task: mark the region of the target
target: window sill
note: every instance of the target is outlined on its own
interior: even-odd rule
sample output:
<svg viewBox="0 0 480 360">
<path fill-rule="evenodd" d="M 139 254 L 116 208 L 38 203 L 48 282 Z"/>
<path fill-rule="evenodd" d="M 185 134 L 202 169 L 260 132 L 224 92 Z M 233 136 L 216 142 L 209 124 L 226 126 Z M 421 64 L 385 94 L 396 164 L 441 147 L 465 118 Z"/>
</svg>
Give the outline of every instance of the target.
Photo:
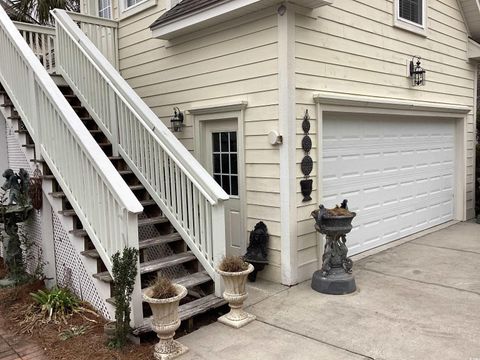
<svg viewBox="0 0 480 360">
<path fill-rule="evenodd" d="M 423 37 L 427 37 L 427 27 L 425 26 L 415 25 L 401 19 L 395 19 L 394 22 L 394 27 L 414 33 Z"/>
<path fill-rule="evenodd" d="M 121 11 L 120 16 L 120 20 L 122 20 L 146 10 L 151 8 L 157 6 L 157 0 L 144 0 L 128 8 Z"/>
</svg>

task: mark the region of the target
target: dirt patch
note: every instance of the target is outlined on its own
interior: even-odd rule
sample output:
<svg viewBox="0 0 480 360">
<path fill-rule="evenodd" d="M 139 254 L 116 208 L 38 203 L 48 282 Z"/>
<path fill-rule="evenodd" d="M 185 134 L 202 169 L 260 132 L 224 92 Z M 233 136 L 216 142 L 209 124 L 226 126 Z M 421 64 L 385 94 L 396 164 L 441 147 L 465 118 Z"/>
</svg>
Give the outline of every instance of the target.
<svg viewBox="0 0 480 360">
<path fill-rule="evenodd" d="M 114 359 L 123 360 L 142 360 L 153 359 L 153 342 L 139 345 L 129 345 L 121 351 L 109 348 L 106 344 L 106 340 L 103 331 L 103 327 L 106 322 L 102 317 L 87 313 L 83 315 L 77 314 L 69 318 L 66 323 L 55 323 L 44 324 L 38 323 L 33 327 L 27 325 L 28 331 L 26 335 L 43 348 L 49 359 L 56 360 L 110 360 Z M 43 288 L 43 283 L 39 281 L 14 288 L 0 289 L 0 315 L 4 320 L 9 331 L 16 334 L 25 333 L 25 321 L 28 317 L 29 310 L 34 302 L 29 294 Z M 78 328 L 86 329 L 84 333 L 65 340 L 60 339 L 59 334 Z M 85 318 L 95 319 L 95 322 L 90 321 Z"/>
<path fill-rule="evenodd" d="M 1 279 L 5 278 L 7 274 L 7 270 L 3 259 L 4 258 L 0 257 L 0 279 Z M 1 243 L 0 246 L 2 246 Z"/>
</svg>

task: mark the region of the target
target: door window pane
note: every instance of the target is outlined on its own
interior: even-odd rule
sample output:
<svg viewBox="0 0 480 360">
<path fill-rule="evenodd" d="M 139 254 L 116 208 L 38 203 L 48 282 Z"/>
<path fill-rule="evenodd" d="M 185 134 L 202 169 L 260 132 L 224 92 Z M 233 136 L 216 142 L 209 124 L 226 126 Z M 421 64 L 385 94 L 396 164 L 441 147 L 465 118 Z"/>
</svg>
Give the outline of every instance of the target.
<svg viewBox="0 0 480 360">
<path fill-rule="evenodd" d="M 212 154 L 213 172 L 214 178 L 221 187 L 230 195 L 238 196 L 238 182 L 237 137 L 237 132 L 216 132 L 212 134 Z"/>
</svg>

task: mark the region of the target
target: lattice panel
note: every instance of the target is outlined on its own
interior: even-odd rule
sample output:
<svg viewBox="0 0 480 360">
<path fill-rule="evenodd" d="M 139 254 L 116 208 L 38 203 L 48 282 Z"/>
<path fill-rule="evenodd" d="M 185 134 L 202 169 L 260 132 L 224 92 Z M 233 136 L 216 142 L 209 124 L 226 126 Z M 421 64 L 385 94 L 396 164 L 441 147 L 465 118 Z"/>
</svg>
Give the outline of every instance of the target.
<svg viewBox="0 0 480 360">
<path fill-rule="evenodd" d="M 171 248 L 166 244 L 149 248 L 144 251 L 145 261 L 149 261 L 169 256 L 174 254 Z M 188 275 L 188 273 L 183 265 L 176 265 L 163 270 L 158 271 L 160 274 L 171 279 L 173 279 Z M 139 228 L 139 240 L 143 240 L 155 237 L 160 236 L 160 234 L 156 228 L 156 227 L 152 225 L 144 226 Z M 138 216 L 140 220 L 146 216 L 142 214 Z"/>
<path fill-rule="evenodd" d="M 91 276 L 87 272 L 79 256 L 76 252 L 65 229 L 63 227 L 57 215 L 52 212 L 54 240 L 55 248 L 56 273 L 59 286 L 66 287 L 76 294 L 81 299 L 88 302 L 107 319 L 110 317 L 105 301 L 99 295 Z"/>
</svg>

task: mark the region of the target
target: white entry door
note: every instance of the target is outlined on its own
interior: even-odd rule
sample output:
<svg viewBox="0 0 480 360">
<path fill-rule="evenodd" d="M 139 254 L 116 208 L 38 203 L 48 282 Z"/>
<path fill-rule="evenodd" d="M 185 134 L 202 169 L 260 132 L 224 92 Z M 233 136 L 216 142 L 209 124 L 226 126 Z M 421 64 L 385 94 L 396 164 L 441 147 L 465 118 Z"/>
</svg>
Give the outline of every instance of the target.
<svg viewBox="0 0 480 360">
<path fill-rule="evenodd" d="M 202 153 L 203 161 L 206 168 L 217 182 L 225 191 L 230 196 L 229 200 L 225 202 L 225 207 L 227 254 L 232 255 L 240 256 L 245 253 L 246 245 L 246 241 L 243 229 L 243 220 L 241 212 L 241 171 L 239 152 L 238 129 L 238 121 L 236 120 L 217 120 L 205 121 L 204 130 L 204 139 Z"/>
<path fill-rule="evenodd" d="M 357 212 L 357 217 L 353 220 L 354 228 L 348 238 L 350 253 L 355 254 L 448 221 L 454 218 L 455 168 L 455 121 L 447 119 L 417 118 L 408 117 L 327 113 L 323 126 L 323 204 L 328 207 L 340 203 L 344 198 L 349 200 L 350 209 Z"/>
</svg>

